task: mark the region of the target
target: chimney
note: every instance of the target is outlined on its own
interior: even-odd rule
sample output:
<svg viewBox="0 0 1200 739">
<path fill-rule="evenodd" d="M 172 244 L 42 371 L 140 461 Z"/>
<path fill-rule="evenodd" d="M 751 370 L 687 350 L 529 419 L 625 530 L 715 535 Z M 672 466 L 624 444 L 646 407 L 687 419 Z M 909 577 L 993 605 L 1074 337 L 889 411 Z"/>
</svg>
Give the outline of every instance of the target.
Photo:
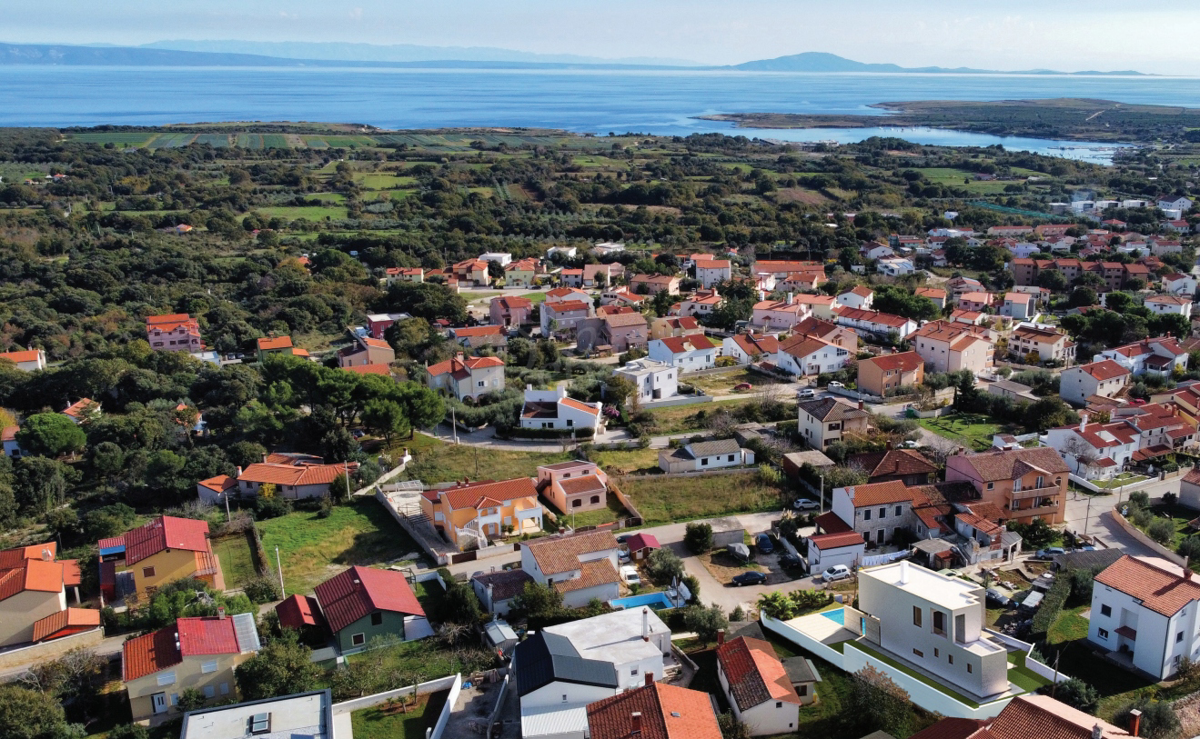
<svg viewBox="0 0 1200 739">
<path fill-rule="evenodd" d="M 860 399 L 858 402 L 858 408 L 859 410 L 863 410 L 864 406 L 864 402 Z"/>
<path fill-rule="evenodd" d="M 1183 571 L 1182 576 L 1185 581 L 1192 579 L 1193 573 L 1189 566 L 1189 562 L 1190 558 L 1185 556 L 1183 559 L 1182 566 Z"/>
<path fill-rule="evenodd" d="M 1140 720 L 1143 713 L 1138 709 L 1134 709 L 1130 711 L 1130 727 L 1129 732 L 1134 737 L 1140 737 Z"/>
<path fill-rule="evenodd" d="M 725 629 L 719 629 L 717 635 L 717 647 L 722 646 L 725 642 L 726 633 Z"/>
<path fill-rule="evenodd" d="M 793 293 L 789 291 L 787 294 L 786 303 L 791 306 L 794 302 L 794 297 Z"/>
<path fill-rule="evenodd" d="M 643 607 L 642 616 L 642 638 L 644 642 L 648 642 L 650 630 L 649 627 L 649 610 L 647 607 Z"/>
<path fill-rule="evenodd" d="M 1082 432 L 1084 431 L 1088 420 L 1088 413 L 1084 412 L 1080 414 L 1080 422 L 1079 431 Z"/>
<path fill-rule="evenodd" d="M 237 475 L 240 479 L 243 473 L 243 468 L 240 466 L 236 467 Z"/>
<path fill-rule="evenodd" d="M 489 606 L 494 604 L 493 598 L 494 588 L 493 584 L 489 582 L 487 586 L 487 597 Z"/>
<path fill-rule="evenodd" d="M 644 674 L 645 679 L 644 684 L 648 686 L 654 684 L 654 674 L 650 671 L 646 671 Z"/>
<path fill-rule="evenodd" d="M 907 560 L 901 560 L 900 565 L 899 585 L 907 585 L 909 580 L 909 565 Z"/>
<path fill-rule="evenodd" d="M 642 714 L 639 712 L 633 712 L 631 715 L 631 720 L 632 724 L 630 734 L 633 735 L 640 735 L 642 726 Z"/>
<path fill-rule="evenodd" d="M 220 606 L 218 609 L 218 618 L 223 620 L 226 616 L 226 611 L 224 606 Z"/>
<path fill-rule="evenodd" d="M 888 440 L 885 445 L 886 451 L 890 451 L 894 449 L 894 443 L 890 440 Z"/>
</svg>

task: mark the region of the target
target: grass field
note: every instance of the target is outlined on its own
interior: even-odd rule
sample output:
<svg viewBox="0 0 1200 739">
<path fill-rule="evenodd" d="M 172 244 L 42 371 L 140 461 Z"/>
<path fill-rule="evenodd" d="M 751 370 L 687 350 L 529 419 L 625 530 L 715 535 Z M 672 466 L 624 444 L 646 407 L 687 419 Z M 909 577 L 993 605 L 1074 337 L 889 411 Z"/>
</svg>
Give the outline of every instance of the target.
<svg viewBox="0 0 1200 739">
<path fill-rule="evenodd" d="M 991 447 L 993 435 L 1003 433 L 1004 428 L 989 417 L 975 414 L 953 414 L 936 418 L 918 419 L 917 423 L 923 428 L 933 433 L 969 446 L 976 451 L 982 451 Z"/>
<path fill-rule="evenodd" d="M 700 475 L 693 477 L 667 477 L 658 475 L 628 476 L 620 478 L 617 482 L 621 490 L 628 495 L 643 517 L 647 526 L 738 513 L 774 510 L 780 506 L 780 490 L 761 482 L 755 472 L 735 475 Z"/>
<path fill-rule="evenodd" d="M 695 431 L 703 431 L 706 427 L 707 419 L 710 414 L 720 411 L 732 411 L 742 403 L 732 402 L 718 404 L 710 403 L 662 408 L 653 410 L 653 426 L 651 430 L 654 435 L 661 435 L 680 434 Z"/>
<path fill-rule="evenodd" d="M 702 389 L 710 395 L 726 395 L 734 393 L 750 395 L 758 391 L 765 386 L 780 385 L 780 380 L 744 369 L 736 369 L 729 372 L 705 375 L 687 379 L 686 383 Z M 753 387 L 749 390 L 734 391 L 733 387 L 747 382 Z"/>
<path fill-rule="evenodd" d="M 451 650 L 434 645 L 432 640 L 403 642 L 380 648 L 346 656 L 347 662 L 381 659 L 386 671 L 408 676 L 407 681 L 417 677 L 417 682 L 435 679 L 461 671 L 465 664 Z"/>
<path fill-rule="evenodd" d="M 408 176 L 399 176 L 389 173 L 364 173 L 355 176 L 355 180 L 365 189 L 374 190 L 388 190 L 413 187 L 417 178 Z"/>
<path fill-rule="evenodd" d="M 274 559 L 275 547 L 279 548 L 287 594 L 309 593 L 315 585 L 351 565 L 365 565 L 394 561 L 421 549 L 375 500 L 369 498 L 356 503 L 334 507 L 329 518 L 319 518 L 315 512 L 299 511 L 257 523 L 269 559 Z"/>
<path fill-rule="evenodd" d="M 220 538 L 212 541 L 213 549 L 219 560 L 227 588 L 239 588 L 243 587 L 257 576 L 248 539 L 244 534 L 239 534 Z"/>
<path fill-rule="evenodd" d="M 278 217 L 290 220 L 306 219 L 311 221 L 342 220 L 348 217 L 347 207 L 339 206 L 305 206 L 301 207 L 289 206 L 269 206 L 256 209 L 260 213 L 267 217 Z"/>
<path fill-rule="evenodd" d="M 415 439 L 402 443 L 410 448 L 414 460 L 408 467 L 409 477 L 428 483 L 449 482 L 465 478 L 503 480 L 519 477 L 535 477 L 537 466 L 567 461 L 573 457 L 569 454 L 511 451 L 482 448 L 475 446 L 447 444 L 427 436 L 417 435 Z"/>
<path fill-rule="evenodd" d="M 415 705 L 409 707 L 407 712 L 402 711 L 386 714 L 380 706 L 352 712 L 351 717 L 353 735 L 359 739 L 424 739 L 427 728 L 431 728 L 437 721 L 448 697 L 448 691 L 441 691 L 417 697 Z"/>
<path fill-rule="evenodd" d="M 953 187 L 966 189 L 974 193 L 985 194 L 996 194 L 1003 193 L 1006 185 L 1012 184 L 1016 181 L 976 181 L 973 173 L 951 168 L 922 168 L 915 170 L 922 173 L 929 182 Z"/>
</svg>

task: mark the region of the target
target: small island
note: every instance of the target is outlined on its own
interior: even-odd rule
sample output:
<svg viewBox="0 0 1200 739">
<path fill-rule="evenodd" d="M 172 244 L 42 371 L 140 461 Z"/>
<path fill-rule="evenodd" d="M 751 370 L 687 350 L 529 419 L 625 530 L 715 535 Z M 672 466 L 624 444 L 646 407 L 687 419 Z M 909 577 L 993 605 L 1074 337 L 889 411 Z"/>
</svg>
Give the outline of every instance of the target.
<svg viewBox="0 0 1200 739">
<path fill-rule="evenodd" d="M 700 116 L 704 120 L 730 121 L 740 128 L 869 128 L 881 126 L 910 127 L 921 126 L 1006 136 L 1022 136 L 1038 138 L 1138 143 L 1192 141 L 1200 140 L 1200 109 L 1158 105 L 1133 105 L 1100 99 L 1059 98 L 1045 100 L 884 102 L 871 106 L 887 111 L 890 115 L 827 115 L 771 113 L 737 113 Z"/>
</svg>

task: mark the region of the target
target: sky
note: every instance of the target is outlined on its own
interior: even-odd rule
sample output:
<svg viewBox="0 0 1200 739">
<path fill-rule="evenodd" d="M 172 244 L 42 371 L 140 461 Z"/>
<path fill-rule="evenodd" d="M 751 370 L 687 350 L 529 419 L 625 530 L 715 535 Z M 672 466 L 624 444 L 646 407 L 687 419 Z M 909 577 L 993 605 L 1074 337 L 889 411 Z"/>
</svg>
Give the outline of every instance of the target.
<svg viewBox="0 0 1200 739">
<path fill-rule="evenodd" d="M 487 46 L 541 53 L 568 53 L 609 58 L 656 57 L 692 60 L 703 64 L 730 64 L 809 51 L 823 51 L 866 62 L 890 62 L 908 66 L 966 66 L 991 69 L 1134 70 L 1150 73 L 1200 75 L 1200 6 L 1176 0 L 988 0 L 496 0 L 36 0 L 4 0 L 0 41 L 14 43 L 105 43 L 132 45 L 164 40 L 338 41 L 441 46 Z"/>
</svg>

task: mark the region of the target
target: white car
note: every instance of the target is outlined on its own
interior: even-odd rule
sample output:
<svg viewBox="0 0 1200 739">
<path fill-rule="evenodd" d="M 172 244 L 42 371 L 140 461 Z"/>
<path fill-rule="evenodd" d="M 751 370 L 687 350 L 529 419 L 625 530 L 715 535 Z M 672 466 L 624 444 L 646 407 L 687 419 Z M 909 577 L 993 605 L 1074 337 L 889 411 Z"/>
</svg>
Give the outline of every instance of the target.
<svg viewBox="0 0 1200 739">
<path fill-rule="evenodd" d="M 844 384 L 836 381 L 831 381 L 828 385 L 828 387 L 833 388 L 845 388 Z"/>
<path fill-rule="evenodd" d="M 824 582 L 831 582 L 851 577 L 851 571 L 846 565 L 837 565 L 827 569 L 822 573 L 821 577 Z"/>
<path fill-rule="evenodd" d="M 620 573 L 622 582 L 628 585 L 640 585 L 641 581 L 640 576 L 636 568 L 630 565 L 621 566 Z"/>
<path fill-rule="evenodd" d="M 797 391 L 797 399 L 810 399 L 815 398 L 816 394 L 812 388 L 802 388 Z"/>
<path fill-rule="evenodd" d="M 793 502 L 793 509 L 800 511 L 804 511 L 819 510 L 820 506 L 816 501 L 803 498 L 800 498 Z"/>
</svg>

